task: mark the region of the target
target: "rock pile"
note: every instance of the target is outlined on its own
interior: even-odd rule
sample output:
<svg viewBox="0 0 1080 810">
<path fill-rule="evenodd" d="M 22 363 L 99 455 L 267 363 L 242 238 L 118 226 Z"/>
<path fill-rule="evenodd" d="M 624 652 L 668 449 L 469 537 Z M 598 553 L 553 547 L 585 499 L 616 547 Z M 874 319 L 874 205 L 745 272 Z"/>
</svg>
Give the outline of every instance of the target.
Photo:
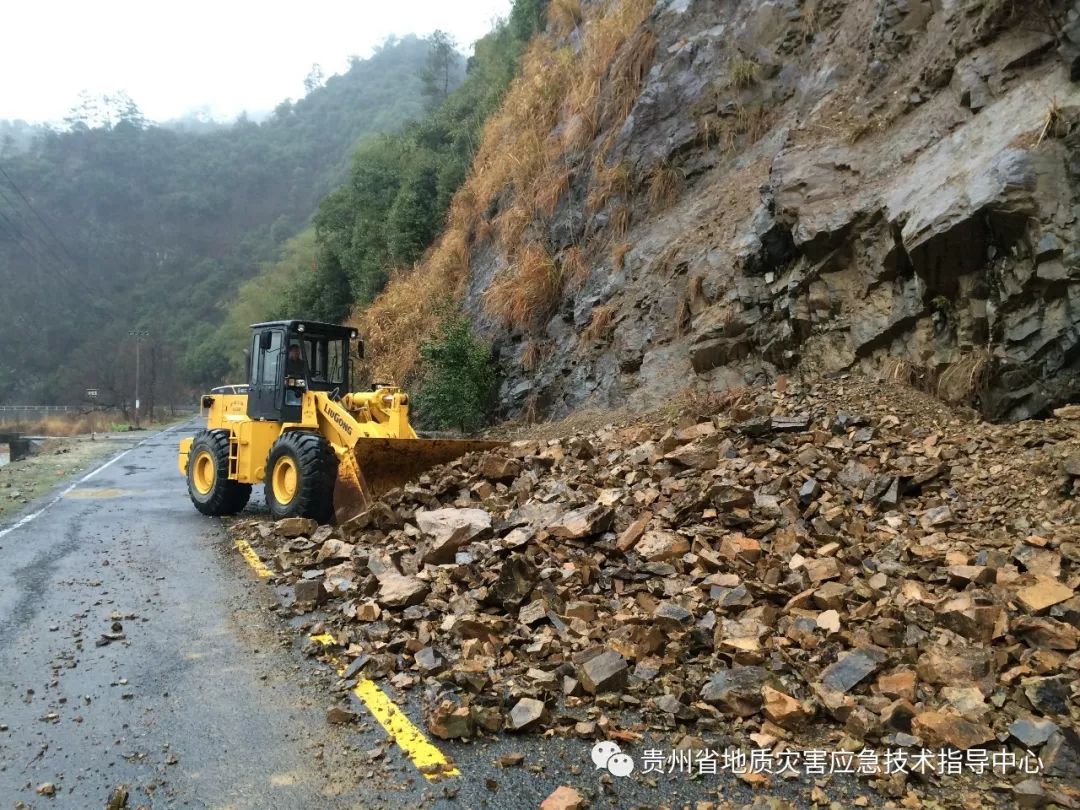
<svg viewBox="0 0 1080 810">
<path fill-rule="evenodd" d="M 987 425 L 908 390 L 847 380 L 801 388 L 794 385 L 693 405 L 689 416 L 672 415 L 550 440 L 527 439 L 438 468 L 337 528 L 298 519 L 235 524 L 285 583 L 292 583 L 297 613 L 310 611 L 351 663 L 344 677 L 388 678 L 396 688 L 425 687 L 428 730 L 439 738 L 546 730 L 635 742 L 646 729 L 682 729 L 703 737 L 781 748 L 802 740 L 852 752 L 869 747 L 1008 747 L 1041 755 L 1044 775 L 1080 778 L 1080 695 L 1076 683 L 1080 664 L 1080 507 L 1076 504 L 1080 423 L 1066 408 L 1058 419 L 1007 426 Z"/>
</svg>

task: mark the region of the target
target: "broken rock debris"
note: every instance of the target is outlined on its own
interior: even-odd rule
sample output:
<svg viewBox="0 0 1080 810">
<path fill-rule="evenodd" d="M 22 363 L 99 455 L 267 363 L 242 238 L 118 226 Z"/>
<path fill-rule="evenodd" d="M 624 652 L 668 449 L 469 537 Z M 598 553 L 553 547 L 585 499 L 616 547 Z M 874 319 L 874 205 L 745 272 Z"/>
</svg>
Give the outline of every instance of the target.
<svg viewBox="0 0 1080 810">
<path fill-rule="evenodd" d="M 442 739 L 554 729 L 561 734 L 632 739 L 644 729 L 692 728 L 700 736 L 734 733 L 770 745 L 801 739 L 853 746 L 998 747 L 1037 751 L 1063 774 L 1077 777 L 1080 758 L 1072 731 L 1080 714 L 1075 683 L 1080 664 L 1080 521 L 1069 478 L 1055 479 L 1077 451 L 1075 431 L 1059 419 L 1005 426 L 983 424 L 905 389 L 834 381 L 760 392 L 716 411 L 607 427 L 564 438 L 519 440 L 498 451 L 463 457 L 385 495 L 362 515 L 335 529 L 295 520 L 234 524 L 293 593 L 296 613 L 316 610 L 349 665 L 349 677 L 396 678 L 395 685 L 423 685 L 430 733 Z M 544 805 L 575 806 L 576 798 L 561 788 Z M 348 721 L 336 708 L 331 722 Z"/>
</svg>

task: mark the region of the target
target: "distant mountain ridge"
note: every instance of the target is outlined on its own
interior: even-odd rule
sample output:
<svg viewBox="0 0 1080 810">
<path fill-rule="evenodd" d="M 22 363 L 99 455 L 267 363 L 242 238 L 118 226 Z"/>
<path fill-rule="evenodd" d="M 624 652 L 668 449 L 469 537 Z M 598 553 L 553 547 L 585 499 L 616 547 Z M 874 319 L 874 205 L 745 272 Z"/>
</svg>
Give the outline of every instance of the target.
<svg viewBox="0 0 1080 810">
<path fill-rule="evenodd" d="M 262 125 L 245 119 L 204 133 L 124 119 L 110 127 L 34 132 L 29 142 L 0 154 L 0 315 L 8 326 L 8 348 L 0 362 L 0 401 L 78 402 L 87 387 L 122 403 L 133 395 L 133 331 L 149 332 L 143 351 L 143 388 L 161 401 L 179 396 L 182 389 L 221 377 L 228 359 L 217 365 L 189 353 L 216 326 L 238 286 L 274 257 L 286 240 L 304 228 L 320 199 L 343 178 L 355 146 L 369 136 L 393 131 L 424 114 L 423 79 L 429 48 L 427 41 L 412 35 L 389 43 L 297 101 L 282 102 Z M 0 124 L 0 133 L 26 135 L 26 127 Z"/>
</svg>

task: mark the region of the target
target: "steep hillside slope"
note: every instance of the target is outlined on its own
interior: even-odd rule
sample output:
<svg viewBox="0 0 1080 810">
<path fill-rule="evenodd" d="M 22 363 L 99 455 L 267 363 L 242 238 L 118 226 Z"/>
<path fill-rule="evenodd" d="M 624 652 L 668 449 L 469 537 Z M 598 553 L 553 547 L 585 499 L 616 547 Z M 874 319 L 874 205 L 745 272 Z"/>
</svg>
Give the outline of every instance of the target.
<svg viewBox="0 0 1080 810">
<path fill-rule="evenodd" d="M 428 329 L 436 302 L 451 291 L 496 346 L 504 373 L 503 400 L 507 414 L 559 415 L 583 405 L 646 405 L 689 388 L 723 389 L 786 373 L 826 373 L 855 368 L 919 382 L 950 400 L 972 402 L 993 418 L 1023 418 L 1080 395 L 1080 260 L 1076 230 L 1080 211 L 1080 86 L 1071 82 L 1066 2 L 758 0 L 720 4 L 703 0 L 617 0 L 583 3 L 553 2 L 549 32 L 536 41 L 500 115 L 489 124 L 473 173 L 452 207 L 448 231 L 419 269 L 405 275 L 358 321 L 388 355 L 381 371 L 407 377 L 414 361 L 399 337 Z"/>
</svg>

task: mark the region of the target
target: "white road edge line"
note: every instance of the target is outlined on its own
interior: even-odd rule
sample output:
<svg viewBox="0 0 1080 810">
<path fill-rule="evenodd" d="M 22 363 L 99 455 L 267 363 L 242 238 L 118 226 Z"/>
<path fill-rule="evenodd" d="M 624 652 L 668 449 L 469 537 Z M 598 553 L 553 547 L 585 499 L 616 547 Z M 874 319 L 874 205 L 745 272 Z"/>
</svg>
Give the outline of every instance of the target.
<svg viewBox="0 0 1080 810">
<path fill-rule="evenodd" d="M 141 440 L 136 444 L 118 454 L 108 461 L 86 474 L 63 490 L 38 511 L 25 516 L 9 527 L 0 531 L 0 539 L 31 522 L 46 511 L 79 485 L 90 479 L 145 443 L 179 426 L 173 425 Z"/>
</svg>

